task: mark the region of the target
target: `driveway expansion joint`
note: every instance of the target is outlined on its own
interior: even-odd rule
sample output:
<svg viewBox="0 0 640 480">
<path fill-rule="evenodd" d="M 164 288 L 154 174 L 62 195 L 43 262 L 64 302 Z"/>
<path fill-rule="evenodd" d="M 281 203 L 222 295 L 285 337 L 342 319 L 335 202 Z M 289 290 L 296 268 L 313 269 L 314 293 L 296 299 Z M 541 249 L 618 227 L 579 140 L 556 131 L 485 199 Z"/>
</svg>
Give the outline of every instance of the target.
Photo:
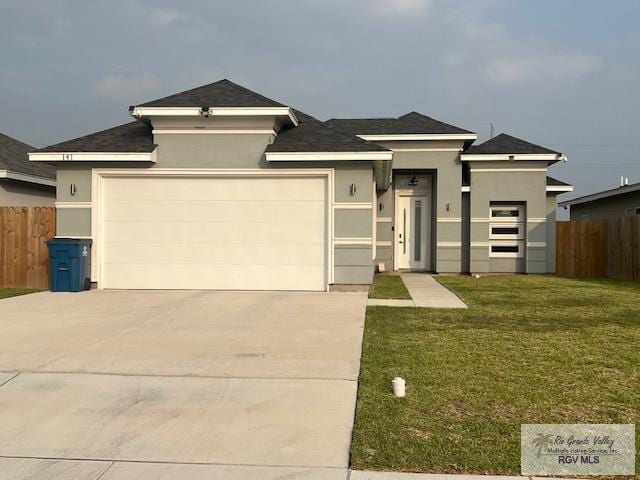
<svg viewBox="0 0 640 480">
<path fill-rule="evenodd" d="M 17 372 L 12 376 L 4 381 L 0 383 L 0 388 L 1 388 L 12 380 L 14 379 L 22 373 L 23 372 Z M 6 372 L 9 373 L 13 373 L 11 372 Z"/>
<path fill-rule="evenodd" d="M 308 465 L 286 464 L 269 464 L 239 463 L 235 462 L 231 463 L 221 462 L 199 462 L 177 461 L 147 460 L 124 459 L 102 458 L 67 457 L 31 456 L 9 455 L 0 455 L 0 459 L 17 459 L 38 460 L 61 461 L 96 462 L 108 462 L 111 464 L 121 463 L 144 464 L 173 465 L 191 465 L 214 466 L 229 466 L 252 467 L 296 468 L 309 468 L 328 469 L 343 470 L 349 467 L 344 466 L 326 465 Z"/>
<path fill-rule="evenodd" d="M 108 372 L 74 371 L 36 370 L 23 370 L 1 384 L 0 387 L 15 378 L 20 374 L 44 374 L 77 375 L 88 375 L 107 376 L 153 378 L 174 378 L 197 379 L 225 379 L 232 380 L 236 379 L 243 380 L 264 380 L 287 381 L 291 380 L 310 381 L 331 381 L 356 382 L 359 380 L 351 378 L 329 377 L 280 377 L 258 376 L 236 376 L 214 375 L 199 375 L 177 374 L 130 373 Z"/>
<path fill-rule="evenodd" d="M 100 480 L 113 466 L 113 465 L 117 462 L 113 461 L 108 464 L 108 466 L 94 479 L 96 480 Z"/>
</svg>

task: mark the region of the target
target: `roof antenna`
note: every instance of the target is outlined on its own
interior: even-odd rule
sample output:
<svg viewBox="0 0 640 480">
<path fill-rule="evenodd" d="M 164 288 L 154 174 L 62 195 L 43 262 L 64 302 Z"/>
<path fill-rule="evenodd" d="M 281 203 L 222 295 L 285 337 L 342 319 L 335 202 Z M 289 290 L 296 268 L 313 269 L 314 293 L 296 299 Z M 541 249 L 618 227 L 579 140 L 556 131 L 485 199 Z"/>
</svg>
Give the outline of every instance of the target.
<svg viewBox="0 0 640 480">
<path fill-rule="evenodd" d="M 492 122 L 490 122 L 490 138 L 493 138 L 495 134 L 495 128 Z"/>
</svg>

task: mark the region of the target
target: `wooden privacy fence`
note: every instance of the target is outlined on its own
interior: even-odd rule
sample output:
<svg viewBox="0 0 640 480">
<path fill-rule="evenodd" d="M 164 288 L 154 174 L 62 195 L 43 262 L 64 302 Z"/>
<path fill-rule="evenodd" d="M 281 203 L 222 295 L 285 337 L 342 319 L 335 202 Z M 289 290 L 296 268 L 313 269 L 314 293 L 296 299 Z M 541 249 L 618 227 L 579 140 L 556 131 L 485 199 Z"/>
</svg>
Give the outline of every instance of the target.
<svg viewBox="0 0 640 480">
<path fill-rule="evenodd" d="M 56 226 L 56 218 L 55 207 L 0 207 L 0 287 L 49 289 L 49 260 L 47 246 L 45 242 L 55 236 Z"/>
<path fill-rule="evenodd" d="M 623 280 L 640 280 L 640 216 L 630 216 L 605 220 L 557 222 L 556 235 L 556 274 L 560 276 L 575 277 L 606 277 Z"/>
</svg>

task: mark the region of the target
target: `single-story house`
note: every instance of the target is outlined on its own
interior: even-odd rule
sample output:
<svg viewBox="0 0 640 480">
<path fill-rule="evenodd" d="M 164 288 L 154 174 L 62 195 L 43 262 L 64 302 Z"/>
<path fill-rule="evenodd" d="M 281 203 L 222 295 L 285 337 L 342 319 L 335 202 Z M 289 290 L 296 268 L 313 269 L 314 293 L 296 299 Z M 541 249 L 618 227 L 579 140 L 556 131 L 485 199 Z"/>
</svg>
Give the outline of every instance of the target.
<svg viewBox="0 0 640 480">
<path fill-rule="evenodd" d="M 55 167 L 45 164 L 29 163 L 28 152 L 36 150 L 35 148 L 11 137 L 0 133 L 0 207 L 53 207 L 56 196 L 56 172 Z"/>
<path fill-rule="evenodd" d="M 640 215 L 640 183 L 628 185 L 622 185 L 617 188 L 594 193 L 559 203 L 561 207 L 570 209 L 570 220 L 602 220 L 626 216 Z"/>
<path fill-rule="evenodd" d="M 214 83 L 128 108 L 135 121 L 32 152 L 30 161 L 56 164 L 58 174 L 57 235 L 63 237 L 89 238 L 93 240 L 91 278 L 98 288 L 173 289 L 327 290 L 341 284 L 370 284 L 375 269 L 444 272 L 507 272 L 542 273 L 554 271 L 556 195 L 572 188 L 547 176 L 548 167 L 566 158 L 562 153 L 503 134 L 474 147 L 475 133 L 414 112 L 396 118 L 334 119 L 325 122 L 224 79 Z"/>
</svg>

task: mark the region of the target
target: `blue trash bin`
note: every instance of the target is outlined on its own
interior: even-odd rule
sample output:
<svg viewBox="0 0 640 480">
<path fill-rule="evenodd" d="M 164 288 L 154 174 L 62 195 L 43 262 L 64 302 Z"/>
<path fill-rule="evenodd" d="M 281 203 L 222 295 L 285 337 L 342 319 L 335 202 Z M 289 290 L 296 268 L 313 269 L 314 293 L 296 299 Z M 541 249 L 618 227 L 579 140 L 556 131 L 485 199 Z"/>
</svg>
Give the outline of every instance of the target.
<svg viewBox="0 0 640 480">
<path fill-rule="evenodd" d="M 92 241 L 88 239 L 57 238 L 46 242 L 49 250 L 50 266 L 50 283 L 51 291 L 56 292 L 79 292 L 90 288 L 90 282 L 88 278 L 88 264 L 90 256 L 90 249 Z"/>
</svg>

